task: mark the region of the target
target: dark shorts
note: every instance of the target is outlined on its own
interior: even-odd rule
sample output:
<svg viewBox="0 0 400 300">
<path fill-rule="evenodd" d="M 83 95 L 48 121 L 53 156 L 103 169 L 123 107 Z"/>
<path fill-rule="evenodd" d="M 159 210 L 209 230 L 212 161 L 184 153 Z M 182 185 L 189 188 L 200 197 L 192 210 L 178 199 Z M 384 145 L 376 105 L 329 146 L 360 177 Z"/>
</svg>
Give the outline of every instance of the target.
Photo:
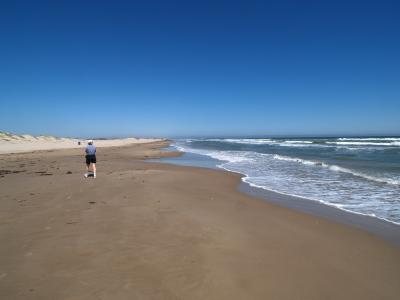
<svg viewBox="0 0 400 300">
<path fill-rule="evenodd" d="M 90 165 L 88 164 L 92 163 L 96 163 L 96 155 L 86 155 L 86 164 Z"/>
</svg>

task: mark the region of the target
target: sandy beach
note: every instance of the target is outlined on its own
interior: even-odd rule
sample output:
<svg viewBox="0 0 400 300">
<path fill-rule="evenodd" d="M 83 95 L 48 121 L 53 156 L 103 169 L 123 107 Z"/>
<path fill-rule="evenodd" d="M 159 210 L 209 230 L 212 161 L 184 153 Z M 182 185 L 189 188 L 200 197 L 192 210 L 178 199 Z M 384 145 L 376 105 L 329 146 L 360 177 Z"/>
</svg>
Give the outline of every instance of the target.
<svg viewBox="0 0 400 300">
<path fill-rule="evenodd" d="M 34 136 L 26 134 L 20 135 L 13 134 L 0 131 L 0 154 L 11 153 L 20 153 L 44 150 L 69 149 L 84 149 L 87 144 L 88 139 L 66 138 L 62 138 L 51 136 Z M 132 144 L 154 142 L 160 139 L 128 138 L 122 138 L 120 139 L 93 139 L 97 147 L 107 147 L 124 146 Z"/>
<path fill-rule="evenodd" d="M 400 292 L 400 248 L 362 230 L 270 203 L 239 192 L 240 175 L 223 171 L 145 162 L 144 159 L 179 154 L 174 152 L 164 152 L 160 149 L 168 145 L 167 140 L 99 148 L 97 179 L 86 179 L 82 176 L 85 171 L 83 149 L 54 149 L 28 153 L 0 154 L 0 299 L 259 299 L 398 299 Z"/>
</svg>

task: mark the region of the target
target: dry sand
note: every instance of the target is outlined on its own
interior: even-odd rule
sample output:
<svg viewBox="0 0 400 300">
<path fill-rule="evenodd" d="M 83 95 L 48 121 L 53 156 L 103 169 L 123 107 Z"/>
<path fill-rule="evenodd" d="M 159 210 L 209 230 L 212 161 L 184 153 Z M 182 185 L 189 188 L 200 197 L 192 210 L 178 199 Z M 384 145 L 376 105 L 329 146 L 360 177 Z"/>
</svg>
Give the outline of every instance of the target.
<svg viewBox="0 0 400 300">
<path fill-rule="evenodd" d="M 0 154 L 11 153 L 22 153 L 43 150 L 68 149 L 77 148 L 84 148 L 87 144 L 87 140 L 83 139 L 67 138 L 62 138 L 51 136 L 35 136 L 24 134 L 26 135 L 19 135 L 2 132 L 0 132 Z M 160 141 L 160 139 L 123 138 L 125 139 L 108 139 L 94 140 L 95 145 L 98 147 L 104 147 L 123 146 L 131 144 Z M 80 145 L 77 143 L 80 142 Z"/>
<path fill-rule="evenodd" d="M 81 149 L 59 150 L 25 154 L 0 154 L 0 299 L 275 299 L 398 299 L 400 294 L 400 249 L 361 230 L 275 205 L 237 192 L 236 188 L 241 179 L 239 175 L 221 171 L 143 162 L 143 158 L 165 156 L 159 149 L 165 141 L 98 150 L 98 179 L 84 179 L 85 166 Z"/>
</svg>

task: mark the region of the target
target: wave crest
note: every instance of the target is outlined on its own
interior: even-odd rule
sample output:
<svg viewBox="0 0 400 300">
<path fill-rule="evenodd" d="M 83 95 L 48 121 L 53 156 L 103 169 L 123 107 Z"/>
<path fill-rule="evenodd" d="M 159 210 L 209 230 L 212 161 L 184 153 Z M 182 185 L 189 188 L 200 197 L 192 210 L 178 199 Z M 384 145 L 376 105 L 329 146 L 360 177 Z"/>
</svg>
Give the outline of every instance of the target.
<svg viewBox="0 0 400 300">
<path fill-rule="evenodd" d="M 273 157 L 274 159 L 286 161 L 300 163 L 306 165 L 310 165 L 319 166 L 323 167 L 328 168 L 333 171 L 346 173 L 349 174 L 369 180 L 381 183 L 396 185 L 400 185 L 400 180 L 397 180 L 389 178 L 383 178 L 372 176 L 346 168 L 335 165 L 333 165 L 327 164 L 323 162 L 317 161 L 306 160 L 298 158 L 294 158 L 280 155 L 274 155 Z"/>
</svg>

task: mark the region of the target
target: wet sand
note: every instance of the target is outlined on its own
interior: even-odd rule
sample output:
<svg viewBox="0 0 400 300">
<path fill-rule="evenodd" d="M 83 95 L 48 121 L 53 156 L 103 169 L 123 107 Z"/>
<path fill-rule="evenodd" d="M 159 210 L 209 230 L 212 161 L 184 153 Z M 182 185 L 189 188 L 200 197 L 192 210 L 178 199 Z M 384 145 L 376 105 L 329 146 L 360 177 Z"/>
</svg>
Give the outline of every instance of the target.
<svg viewBox="0 0 400 300">
<path fill-rule="evenodd" d="M 279 206 L 238 192 L 239 175 L 222 171 L 144 162 L 143 159 L 176 154 L 160 152 L 165 142 L 99 149 L 97 179 L 84 179 L 85 165 L 81 149 L 56 150 L 22 154 L 0 154 L 0 299 L 397 299 L 400 294 L 400 248 L 359 229 Z"/>
<path fill-rule="evenodd" d="M 272 203 L 298 211 L 324 218 L 336 222 L 349 225 L 361 229 L 386 240 L 395 245 L 400 247 L 400 225 L 389 222 L 385 220 L 379 219 L 371 216 L 359 214 L 347 211 L 315 201 L 298 197 L 283 194 L 251 186 L 245 182 L 241 182 L 238 187 L 238 190 L 251 196 L 260 198 Z"/>
</svg>

